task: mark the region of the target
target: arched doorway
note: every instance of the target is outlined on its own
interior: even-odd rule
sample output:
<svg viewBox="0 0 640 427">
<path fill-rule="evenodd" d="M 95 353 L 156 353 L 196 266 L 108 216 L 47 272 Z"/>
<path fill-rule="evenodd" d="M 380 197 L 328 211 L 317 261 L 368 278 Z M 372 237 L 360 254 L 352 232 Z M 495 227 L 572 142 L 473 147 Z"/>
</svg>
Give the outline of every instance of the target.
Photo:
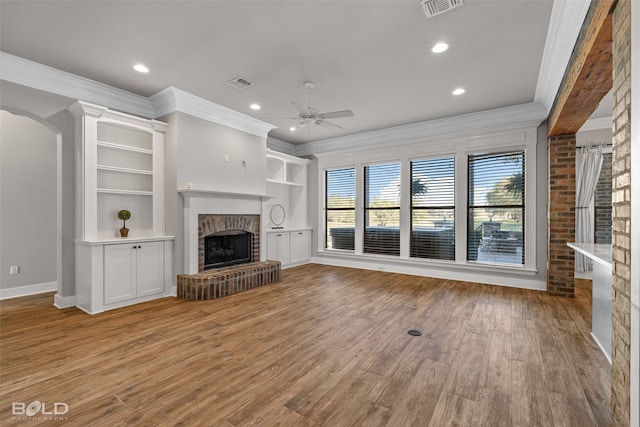
<svg viewBox="0 0 640 427">
<path fill-rule="evenodd" d="M 49 123 L 26 112 L 5 108 L 0 111 L 0 161 L 2 171 L 0 177 L 0 277 L 0 297 L 8 298 L 50 291 L 60 291 L 62 280 L 61 173 L 61 134 Z"/>
</svg>

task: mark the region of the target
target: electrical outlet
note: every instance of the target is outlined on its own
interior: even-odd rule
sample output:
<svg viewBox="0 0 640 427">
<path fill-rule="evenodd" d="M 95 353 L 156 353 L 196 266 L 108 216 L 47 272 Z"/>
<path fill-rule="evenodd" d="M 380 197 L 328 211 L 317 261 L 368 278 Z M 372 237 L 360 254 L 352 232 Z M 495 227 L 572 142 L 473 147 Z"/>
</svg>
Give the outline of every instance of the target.
<svg viewBox="0 0 640 427">
<path fill-rule="evenodd" d="M 15 266 L 10 266 L 10 275 L 15 275 L 19 274 L 19 265 L 13 265 Z"/>
<path fill-rule="evenodd" d="M 225 162 L 229 162 L 229 155 L 227 154 L 224 155 L 224 160 Z"/>
</svg>

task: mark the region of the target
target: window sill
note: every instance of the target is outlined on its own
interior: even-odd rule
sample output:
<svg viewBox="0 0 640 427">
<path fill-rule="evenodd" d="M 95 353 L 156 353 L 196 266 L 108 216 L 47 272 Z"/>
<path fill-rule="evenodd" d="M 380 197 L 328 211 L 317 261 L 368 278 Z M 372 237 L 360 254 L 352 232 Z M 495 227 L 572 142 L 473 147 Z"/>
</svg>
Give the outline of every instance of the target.
<svg viewBox="0 0 640 427">
<path fill-rule="evenodd" d="M 446 269 L 454 269 L 461 271 L 492 273 L 499 272 L 505 274 L 525 276 L 536 276 L 538 269 L 526 269 L 521 266 L 512 266 L 504 264 L 493 264 L 478 262 L 463 262 L 417 258 L 411 258 L 388 255 L 356 254 L 354 251 L 326 249 L 318 251 L 317 256 L 322 257 L 338 258 L 348 260 L 379 263 L 384 264 L 437 269 L 441 270 Z"/>
</svg>

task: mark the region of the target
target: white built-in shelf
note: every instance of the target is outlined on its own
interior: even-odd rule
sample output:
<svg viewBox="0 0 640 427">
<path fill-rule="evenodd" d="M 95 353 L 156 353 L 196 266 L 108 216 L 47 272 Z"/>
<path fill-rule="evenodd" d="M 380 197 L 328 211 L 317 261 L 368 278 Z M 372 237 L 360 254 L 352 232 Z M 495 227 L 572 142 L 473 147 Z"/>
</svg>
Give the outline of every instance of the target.
<svg viewBox="0 0 640 427">
<path fill-rule="evenodd" d="M 102 188 L 98 188 L 97 193 L 120 194 L 138 195 L 143 196 L 152 196 L 154 195 L 153 191 L 146 191 L 132 190 L 112 189 Z"/>
<path fill-rule="evenodd" d="M 124 151 L 135 152 L 153 155 L 153 150 L 146 149 L 129 146 L 125 145 L 99 141 L 97 143 L 98 146 L 108 148 Z"/>
<path fill-rule="evenodd" d="M 153 171 L 128 168 L 104 165 L 97 165 L 97 169 L 100 170 L 110 171 L 117 172 L 133 174 L 149 175 L 153 175 Z"/>
<path fill-rule="evenodd" d="M 306 167 L 310 160 L 308 160 L 269 150 L 267 152 L 267 182 L 278 184 L 282 184 L 299 187 L 306 187 Z"/>
<path fill-rule="evenodd" d="M 281 180 L 267 179 L 267 182 L 275 184 L 285 185 L 289 186 L 300 187 L 304 187 L 304 184 L 295 182 L 283 181 Z"/>
</svg>

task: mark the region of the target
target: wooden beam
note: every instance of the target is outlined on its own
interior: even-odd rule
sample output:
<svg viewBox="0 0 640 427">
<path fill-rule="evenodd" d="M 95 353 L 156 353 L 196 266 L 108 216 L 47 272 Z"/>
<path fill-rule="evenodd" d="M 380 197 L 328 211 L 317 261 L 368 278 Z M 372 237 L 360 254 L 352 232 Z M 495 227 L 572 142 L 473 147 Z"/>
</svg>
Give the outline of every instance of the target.
<svg viewBox="0 0 640 427">
<path fill-rule="evenodd" d="M 575 134 L 591 115 L 603 97 L 608 93 L 612 86 L 612 12 L 617 0 L 593 0 L 581 31 L 569 64 L 567 68 L 550 114 L 548 120 L 548 136 Z"/>
</svg>

